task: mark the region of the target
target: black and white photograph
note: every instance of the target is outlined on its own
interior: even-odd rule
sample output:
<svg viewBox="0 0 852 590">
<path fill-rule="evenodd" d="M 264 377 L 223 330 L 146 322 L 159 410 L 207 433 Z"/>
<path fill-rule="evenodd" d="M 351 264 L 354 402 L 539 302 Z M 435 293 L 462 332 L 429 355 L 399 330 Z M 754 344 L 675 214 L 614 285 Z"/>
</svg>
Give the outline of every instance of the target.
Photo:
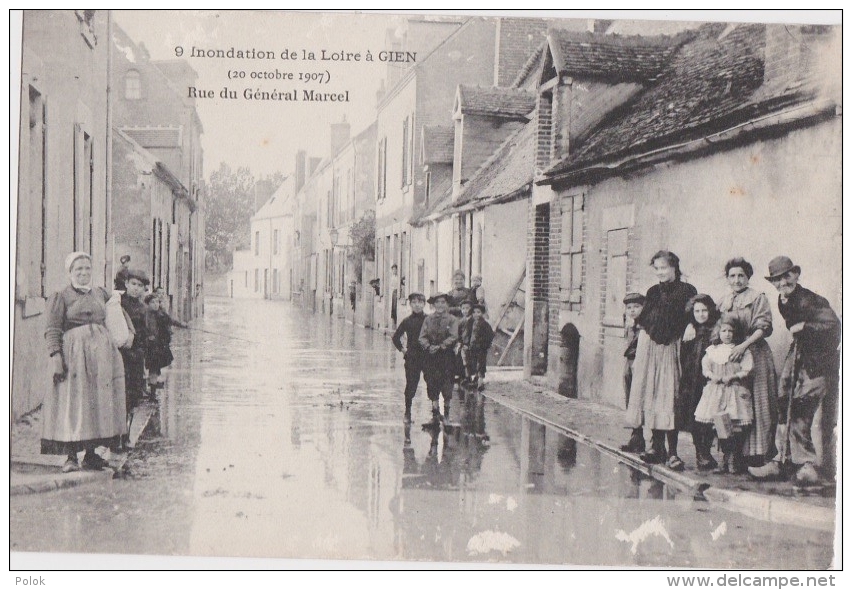
<svg viewBox="0 0 852 590">
<path fill-rule="evenodd" d="M 664 570 L 658 584 L 723 586 L 798 573 L 802 586 L 835 585 L 830 570 L 842 569 L 841 334 L 842 294 L 842 11 L 432 11 L 18 10 L 11 15 L 10 140 L 10 568 L 19 570 L 272 568 L 515 569 Z M 710 570 L 705 581 L 677 577 L 681 570 Z"/>
</svg>

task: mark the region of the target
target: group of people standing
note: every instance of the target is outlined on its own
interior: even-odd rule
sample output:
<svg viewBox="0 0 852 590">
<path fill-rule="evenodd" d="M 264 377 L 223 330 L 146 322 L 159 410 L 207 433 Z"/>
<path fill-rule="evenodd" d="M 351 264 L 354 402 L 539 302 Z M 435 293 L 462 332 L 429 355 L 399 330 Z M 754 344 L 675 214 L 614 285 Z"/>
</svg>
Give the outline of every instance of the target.
<svg viewBox="0 0 852 590">
<path fill-rule="evenodd" d="M 784 255 L 770 260 L 767 280 L 778 290 L 778 308 L 794 340 L 784 362 L 779 382 L 771 349 L 766 341 L 774 329 L 768 296 L 748 286 L 754 269 L 743 257 L 729 260 L 723 268 L 731 291 L 718 303 L 681 279 L 680 259 L 670 251 L 658 251 L 650 261 L 659 282 L 645 294 L 631 293 L 624 298 L 626 316 L 633 321 L 628 331 L 625 372 L 626 420 L 633 433 L 622 451 L 638 453 L 643 461 L 681 471 L 685 467 L 677 452 L 678 434 L 682 429 L 691 432 L 699 470 L 738 474 L 748 473 L 759 479 L 783 477 L 785 465 L 794 465 L 794 481 L 805 486 L 822 480 L 816 468 L 817 452 L 810 431 L 818 408 L 822 408 L 822 476 L 833 478 L 832 431 L 837 418 L 840 322 L 827 300 L 798 284 L 801 268 Z M 713 439 L 718 438 L 722 454 L 721 465 L 711 454 Z M 643 427 L 651 430 L 651 448 L 646 453 Z"/>
<path fill-rule="evenodd" d="M 404 390 L 405 410 L 404 419 L 406 424 L 411 424 L 411 406 L 422 374 L 426 383 L 427 395 L 432 405 L 432 420 L 425 425 L 436 426 L 449 422 L 450 404 L 455 387 L 474 386 L 481 390 L 484 386 L 488 351 L 493 341 L 494 333 L 486 317 L 487 309 L 480 277 L 474 277 L 470 288 L 464 286 L 465 274 L 459 270 L 454 273 L 452 290 L 447 293 L 436 293 L 427 299 L 422 293 L 411 293 L 408 297 L 411 313 L 401 321 L 392 338 L 393 345 L 404 355 L 406 384 Z M 427 302 L 433 307 L 433 313 L 426 315 L 424 309 Z M 443 416 L 440 407 L 441 397 L 444 401 Z"/>
<path fill-rule="evenodd" d="M 53 378 L 53 387 L 42 402 L 44 415 L 41 448 L 42 454 L 65 454 L 67 458 L 62 468 L 65 473 L 82 469 L 99 470 L 109 463 L 94 450 L 102 446 L 117 451 L 126 446 L 131 412 L 145 397 L 156 399 L 155 390 L 161 387 L 160 371 L 172 361 L 170 346 L 172 325 L 186 325 L 170 317 L 165 307 L 165 293 L 161 288 L 149 293 L 150 281 L 143 270 L 129 268 L 130 256 L 123 256 L 112 294 L 103 288 L 92 286 L 92 259 L 87 252 L 72 252 L 64 261 L 71 283 L 50 297 L 47 303 L 45 335 Z M 120 304 L 130 338 L 119 344 L 107 328 L 108 305 L 113 297 L 120 297 Z M 81 464 L 77 454 L 85 451 Z"/>
</svg>

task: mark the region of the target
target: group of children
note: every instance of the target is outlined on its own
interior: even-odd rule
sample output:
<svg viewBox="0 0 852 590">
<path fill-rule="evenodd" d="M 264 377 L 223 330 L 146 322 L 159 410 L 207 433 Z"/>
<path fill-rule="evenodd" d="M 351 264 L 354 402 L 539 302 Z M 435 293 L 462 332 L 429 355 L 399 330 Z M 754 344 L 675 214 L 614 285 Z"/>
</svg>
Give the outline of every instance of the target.
<svg viewBox="0 0 852 590">
<path fill-rule="evenodd" d="M 171 326 L 187 327 L 184 323 L 174 319 L 167 311 L 168 303 L 164 289 L 160 286 L 152 292 L 148 290 L 150 282 L 145 271 L 123 267 L 116 276 L 114 288 L 121 293 L 121 305 L 131 322 L 135 333 L 131 346 L 120 349 L 125 364 L 125 387 L 128 413 L 144 399 L 156 400 L 156 390 L 165 386 L 161 376 L 162 369 L 170 365 L 173 360 L 171 349 Z"/>
<path fill-rule="evenodd" d="M 680 346 L 680 382 L 674 405 L 675 419 L 678 428 L 673 429 L 675 438 L 679 430 L 690 430 L 696 451 L 696 461 L 698 470 L 714 470 L 718 473 L 743 472 L 745 467 L 741 465 L 744 434 L 753 421 L 751 392 L 746 384 L 753 367 L 752 356 L 747 349 L 739 361 L 731 360 L 731 351 L 745 339 L 737 323 L 721 317 L 710 295 L 698 294 L 689 299 L 687 307 L 690 323 L 695 331 L 695 337 Z M 630 403 L 632 373 L 640 327 L 635 323 L 628 328 L 624 384 L 626 405 Z M 647 298 L 638 293 L 629 293 L 624 300 L 626 315 L 633 323 L 640 316 Z M 621 449 L 630 452 L 644 452 L 644 438 L 642 426 L 634 427 L 630 442 Z M 721 465 L 712 457 L 711 450 L 714 437 L 718 437 L 723 456 Z M 683 470 L 682 461 L 671 461 L 668 466 L 676 470 Z M 641 457 L 656 463 L 653 451 Z M 669 438 L 670 457 L 678 457 L 670 451 L 677 443 Z"/>
<path fill-rule="evenodd" d="M 436 427 L 449 422 L 450 404 L 455 387 L 474 387 L 480 390 L 484 388 L 488 352 L 494 337 L 494 332 L 485 316 L 486 310 L 484 303 L 474 299 L 476 291 L 457 287 L 454 294 L 440 293 L 431 296 L 427 301 L 435 309 L 429 316 L 423 312 L 427 299 L 422 293 L 411 293 L 408 298 L 412 313 L 401 321 L 392 338 L 394 346 L 404 354 L 406 382 L 404 393 L 405 405 L 404 423 L 411 424 L 411 405 L 422 374 L 427 386 L 427 395 L 432 404 L 432 420 L 423 426 Z M 443 416 L 439 404 L 442 396 L 444 401 Z"/>
</svg>

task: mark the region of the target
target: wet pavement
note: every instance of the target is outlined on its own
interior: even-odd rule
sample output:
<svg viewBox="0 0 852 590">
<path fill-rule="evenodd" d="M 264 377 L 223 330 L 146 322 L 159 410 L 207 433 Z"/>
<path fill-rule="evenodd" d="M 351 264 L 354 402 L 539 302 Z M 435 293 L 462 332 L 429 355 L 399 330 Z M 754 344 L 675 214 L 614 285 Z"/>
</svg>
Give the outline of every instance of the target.
<svg viewBox="0 0 852 590">
<path fill-rule="evenodd" d="M 834 535 L 793 526 L 781 526 L 729 512 L 643 475 L 611 457 L 476 393 L 454 400 L 451 415 L 456 425 L 445 433 L 420 429 L 430 414 L 423 384 L 414 403 L 414 425 L 407 434 L 402 421 L 402 359 L 385 336 L 324 315 L 310 315 L 283 302 L 207 299 L 205 320 L 189 331 L 177 331 L 174 341 L 175 362 L 146 439 L 129 459 L 127 477 L 90 486 L 10 499 L 10 538 L 12 551 L 93 552 L 171 555 L 498 562 L 667 567 L 813 569 L 830 567 Z"/>
</svg>

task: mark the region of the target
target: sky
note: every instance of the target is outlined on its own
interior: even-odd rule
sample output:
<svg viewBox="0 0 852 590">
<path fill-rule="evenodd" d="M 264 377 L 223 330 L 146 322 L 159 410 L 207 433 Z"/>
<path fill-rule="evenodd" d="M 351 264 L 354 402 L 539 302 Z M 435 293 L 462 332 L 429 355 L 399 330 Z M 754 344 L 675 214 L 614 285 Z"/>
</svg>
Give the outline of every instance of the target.
<svg viewBox="0 0 852 590">
<path fill-rule="evenodd" d="M 384 47 L 387 28 L 397 29 L 402 22 L 401 17 L 388 15 L 205 11 L 115 11 L 115 21 L 137 43 L 143 43 L 153 59 L 175 59 L 178 46 L 184 49 L 183 57 L 198 72 L 197 89 L 213 91 L 214 98 L 196 98 L 196 105 L 203 125 L 204 167 L 206 177 L 224 161 L 232 167 L 247 166 L 255 173 L 264 175 L 279 171 L 289 175 L 293 167 L 293 153 L 303 148 L 312 156 L 328 156 L 330 140 L 329 125 L 347 117 L 353 136 L 370 125 L 376 114 L 376 93 L 388 67 L 384 62 L 363 62 L 367 49 L 376 57 Z M 350 103 L 247 100 L 243 93 L 246 89 L 270 92 L 296 90 L 300 100 L 305 89 L 337 93 L 349 90 Z M 202 50 L 259 50 L 275 52 L 275 60 L 191 57 L 193 47 Z M 362 53 L 362 62 L 320 61 L 322 50 L 329 54 L 343 52 Z M 297 80 L 300 72 L 320 73 L 331 80 L 323 84 Z M 277 72 L 294 75 L 295 80 L 251 79 L 252 73 L 273 74 Z M 237 93 L 237 99 L 222 99 L 219 95 L 225 87 Z M 281 60 L 282 51 L 295 51 L 298 59 Z M 305 60 L 302 50 L 315 52 L 316 61 Z M 229 72 L 239 72 L 244 72 L 245 78 L 229 78 Z"/>
<path fill-rule="evenodd" d="M 175 59 L 177 47 L 183 48 L 183 56 L 198 73 L 197 89 L 212 92 L 214 98 L 196 98 L 196 104 L 204 129 L 204 176 L 208 177 L 224 161 L 232 167 L 247 166 L 257 175 L 292 172 L 294 152 L 303 148 L 312 156 L 326 157 L 329 152 L 330 135 L 329 124 L 348 119 L 353 136 L 367 127 L 376 117 L 376 93 L 386 74 L 387 65 L 378 60 L 378 53 L 384 49 L 387 30 L 398 31 L 406 16 L 397 14 L 328 13 L 265 11 L 114 11 L 115 21 L 136 43 L 143 43 L 154 59 Z M 746 20 L 818 22 L 836 15 L 761 11 L 615 11 L 616 15 L 590 11 L 524 11 L 530 16 L 590 18 L 623 18 L 697 20 Z M 350 103 L 246 100 L 243 94 L 245 89 L 269 91 L 296 91 L 301 100 L 304 88 L 337 93 L 348 90 Z M 260 50 L 275 52 L 275 60 L 192 57 L 192 47 L 202 50 Z M 298 77 L 300 72 L 320 72 L 331 77 L 329 83 L 251 79 L 252 72 L 273 72 L 277 71 Z M 341 52 L 361 53 L 361 61 L 320 61 L 322 49 L 329 54 Z M 221 99 L 220 94 L 225 87 L 237 93 L 237 99 Z M 281 60 L 281 51 L 296 51 L 296 59 Z M 302 50 L 313 51 L 318 61 L 304 60 Z M 229 79 L 229 72 L 243 72 L 244 78 Z M 367 49 L 377 59 L 372 62 L 364 62 Z M 500 14 L 496 11 L 477 11 L 484 15 Z"/>
</svg>

